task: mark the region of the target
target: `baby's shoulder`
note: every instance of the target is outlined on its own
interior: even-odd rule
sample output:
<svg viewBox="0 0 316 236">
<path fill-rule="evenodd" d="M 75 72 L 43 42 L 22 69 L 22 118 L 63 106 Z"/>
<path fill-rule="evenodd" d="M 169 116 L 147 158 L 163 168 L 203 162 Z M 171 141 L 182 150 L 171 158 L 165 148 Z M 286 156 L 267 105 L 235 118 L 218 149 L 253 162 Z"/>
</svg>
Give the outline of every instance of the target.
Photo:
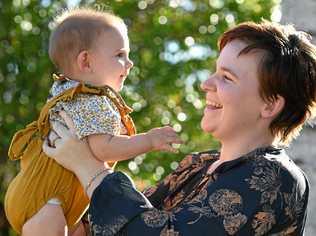
<svg viewBox="0 0 316 236">
<path fill-rule="evenodd" d="M 79 83 L 78 81 L 70 80 L 56 80 L 52 85 L 50 90 L 49 93 L 49 99 L 57 96 L 69 89 L 74 88 L 79 85 Z"/>
</svg>

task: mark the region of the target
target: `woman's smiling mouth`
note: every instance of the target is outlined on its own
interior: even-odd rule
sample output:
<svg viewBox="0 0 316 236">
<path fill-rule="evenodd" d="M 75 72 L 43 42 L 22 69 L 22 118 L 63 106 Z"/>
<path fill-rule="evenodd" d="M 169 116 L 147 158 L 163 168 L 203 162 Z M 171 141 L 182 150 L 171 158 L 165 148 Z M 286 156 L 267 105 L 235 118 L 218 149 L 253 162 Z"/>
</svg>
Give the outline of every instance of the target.
<svg viewBox="0 0 316 236">
<path fill-rule="evenodd" d="M 214 110 L 216 109 L 220 109 L 224 107 L 219 103 L 212 101 L 206 101 L 206 108 Z"/>
</svg>

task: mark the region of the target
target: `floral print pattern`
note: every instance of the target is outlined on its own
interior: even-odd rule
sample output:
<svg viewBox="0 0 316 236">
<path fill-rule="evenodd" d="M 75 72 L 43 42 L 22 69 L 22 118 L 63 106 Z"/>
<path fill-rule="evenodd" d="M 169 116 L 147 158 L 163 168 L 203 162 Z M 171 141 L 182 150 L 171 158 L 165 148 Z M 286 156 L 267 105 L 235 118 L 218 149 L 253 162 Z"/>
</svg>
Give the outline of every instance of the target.
<svg viewBox="0 0 316 236">
<path fill-rule="evenodd" d="M 146 225 L 147 225 L 150 227 L 159 227 L 164 226 L 168 219 L 168 215 L 166 212 L 156 209 L 152 209 L 154 210 L 144 212 L 141 216 Z"/>
<path fill-rule="evenodd" d="M 213 173 L 208 174 L 207 170 L 219 157 L 219 151 L 208 151 L 189 155 L 181 161 L 178 168 L 164 179 L 161 183 L 154 187 L 147 189 L 144 193 L 147 198 L 142 195 L 138 198 L 135 191 L 121 185 L 120 198 L 125 197 L 119 205 L 110 199 L 107 205 L 112 204 L 116 212 L 101 211 L 102 207 L 97 205 L 105 195 L 117 192 L 118 185 L 105 179 L 98 192 L 93 198 L 99 201 L 91 201 L 94 211 L 89 213 L 103 219 L 110 219 L 114 217 L 120 217 L 124 208 L 130 207 L 128 215 L 132 215 L 125 227 L 121 229 L 121 235 L 207 235 L 212 231 L 212 235 L 303 235 L 306 215 L 309 185 L 304 173 L 289 158 L 283 150 L 273 147 L 268 147 L 257 149 L 237 159 L 223 163 L 215 169 Z M 148 208 L 138 207 L 140 202 L 148 202 L 148 199 L 152 205 Z M 125 178 L 123 173 L 113 173 L 121 178 Z M 113 226 L 101 222 L 102 227 L 111 227 Z M 130 206 L 133 200 L 135 205 Z"/>
<path fill-rule="evenodd" d="M 59 111 L 65 111 L 71 118 L 75 126 L 76 134 L 80 139 L 93 134 L 109 134 L 111 135 L 126 134 L 126 129 L 122 123 L 120 114 L 117 108 L 108 96 L 102 96 L 86 94 L 78 94 L 72 101 L 62 101 L 57 103 L 50 111 L 50 121 L 58 121 L 65 124 L 62 118 L 58 114 Z M 50 91 L 49 99 L 59 95 L 66 90 L 78 86 L 80 83 L 66 78 L 62 80 L 57 80 L 54 82 Z"/>
<path fill-rule="evenodd" d="M 91 230 L 93 233 L 93 235 L 97 235 L 108 236 L 117 234 L 122 227 L 124 225 L 128 222 L 127 218 L 123 217 L 125 216 L 121 216 L 119 217 L 113 218 L 112 222 L 110 223 L 111 227 L 103 227 L 95 224 L 91 224 Z"/>
<path fill-rule="evenodd" d="M 252 223 L 252 227 L 255 231 L 255 235 L 263 235 L 269 231 L 276 222 L 275 216 L 274 212 L 258 212 L 255 216 Z"/>
</svg>

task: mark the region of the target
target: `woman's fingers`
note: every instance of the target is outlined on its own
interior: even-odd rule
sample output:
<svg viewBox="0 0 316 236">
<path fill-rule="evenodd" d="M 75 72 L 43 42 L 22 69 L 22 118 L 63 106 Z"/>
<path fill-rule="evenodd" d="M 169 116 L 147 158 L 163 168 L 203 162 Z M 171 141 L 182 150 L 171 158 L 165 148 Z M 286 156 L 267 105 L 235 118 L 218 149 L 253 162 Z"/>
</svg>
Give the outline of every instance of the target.
<svg viewBox="0 0 316 236">
<path fill-rule="evenodd" d="M 72 136 L 71 132 L 63 125 L 60 123 L 56 121 L 52 121 L 54 122 L 51 122 L 52 128 L 57 135 L 61 138 L 64 138 Z"/>
<path fill-rule="evenodd" d="M 54 130 L 51 130 L 48 135 L 48 138 L 47 136 L 49 146 L 54 147 L 55 147 L 55 141 L 60 138 Z"/>
<path fill-rule="evenodd" d="M 48 138 L 51 140 L 53 140 L 57 138 L 58 137 L 59 137 L 55 131 L 53 130 L 51 130 L 48 135 Z"/>
<path fill-rule="evenodd" d="M 71 131 L 73 133 L 75 133 L 75 126 L 72 120 L 69 115 L 66 115 L 68 114 L 64 111 L 60 111 L 59 114 L 62 117 L 65 122 L 67 126 Z"/>
<path fill-rule="evenodd" d="M 72 171 L 71 167 L 71 163 L 74 159 L 74 155 L 71 155 L 74 150 L 78 153 L 76 154 L 82 153 L 82 147 L 79 151 L 75 149 L 78 144 L 76 138 L 70 137 L 62 137 L 55 140 L 54 147 L 51 146 L 47 137 L 44 141 L 42 147 L 43 152 L 48 156 L 52 158 L 57 162 L 66 168 Z M 64 129 L 68 132 L 69 132 L 66 128 L 61 125 L 56 127 L 59 133 L 60 134 L 64 135 Z M 62 127 L 60 132 L 60 127 Z"/>
<path fill-rule="evenodd" d="M 48 139 L 45 139 L 42 147 L 43 150 L 46 155 L 51 157 L 55 155 L 54 154 L 56 150 L 56 149 L 50 146 L 49 143 Z"/>
</svg>

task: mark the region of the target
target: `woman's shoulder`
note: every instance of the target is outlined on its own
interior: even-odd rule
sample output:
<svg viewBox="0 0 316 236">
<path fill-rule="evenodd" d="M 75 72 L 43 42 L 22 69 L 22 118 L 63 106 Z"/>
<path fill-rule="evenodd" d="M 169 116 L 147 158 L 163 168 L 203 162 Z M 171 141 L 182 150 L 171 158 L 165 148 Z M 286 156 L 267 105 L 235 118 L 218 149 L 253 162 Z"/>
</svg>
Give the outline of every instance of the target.
<svg viewBox="0 0 316 236">
<path fill-rule="evenodd" d="M 290 158 L 284 149 L 274 149 L 273 151 L 267 152 L 259 153 L 251 158 L 248 158 L 249 164 L 252 168 L 250 173 L 253 179 L 269 180 L 270 184 L 276 185 L 282 187 L 286 191 L 291 191 L 294 186 L 302 193 L 308 190 L 308 181 L 306 175 L 302 169 Z"/>
<path fill-rule="evenodd" d="M 247 159 L 248 176 L 243 180 L 247 187 L 246 196 L 256 196 L 255 201 L 258 205 L 256 209 L 259 209 L 255 216 L 254 221 L 258 225 L 262 225 L 266 224 L 262 220 L 264 215 L 268 216 L 271 212 L 272 219 L 276 225 L 281 231 L 284 224 L 291 225 L 293 231 L 298 232 L 302 226 L 306 212 L 307 204 L 309 193 L 309 184 L 305 174 L 294 162 L 283 149 L 276 149 L 272 152 L 264 152 L 258 153 Z M 265 210 L 269 209 L 270 213 Z"/>
<path fill-rule="evenodd" d="M 304 175 L 304 173 L 301 168 L 297 165 L 287 153 L 284 149 L 276 149 L 275 151 L 271 152 L 267 152 L 257 156 L 256 155 L 253 161 L 253 165 L 260 167 L 261 166 L 269 168 L 277 168 L 279 173 L 284 175 L 288 175 L 288 177 L 296 178 L 296 175 Z"/>
</svg>

